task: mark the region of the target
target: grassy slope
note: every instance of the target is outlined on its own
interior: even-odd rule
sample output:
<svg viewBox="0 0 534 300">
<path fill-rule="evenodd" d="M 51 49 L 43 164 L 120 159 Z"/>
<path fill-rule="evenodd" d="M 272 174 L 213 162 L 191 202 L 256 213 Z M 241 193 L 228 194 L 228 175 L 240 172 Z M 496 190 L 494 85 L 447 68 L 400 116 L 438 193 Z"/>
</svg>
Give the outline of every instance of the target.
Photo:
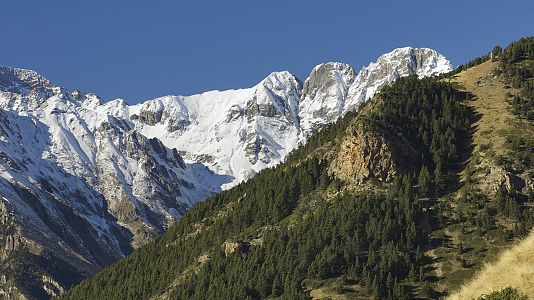
<svg viewBox="0 0 534 300">
<path fill-rule="evenodd" d="M 505 142 L 505 137 L 502 133 L 510 130 L 514 123 L 517 122 L 517 117 L 510 112 L 509 105 L 505 100 L 507 90 L 502 82 L 493 76 L 493 71 L 498 63 L 488 61 L 466 70 L 454 76 L 450 81 L 460 84 L 460 86 L 475 96 L 467 104 L 481 117 L 474 123 L 473 142 L 475 146 L 474 153 L 480 153 L 480 146 L 488 143 L 496 154 L 505 155 L 506 147 L 504 146 Z M 462 179 L 465 179 L 465 174 L 462 174 Z"/>
<path fill-rule="evenodd" d="M 534 135 L 532 124 L 526 123 L 511 113 L 509 104 L 505 101 L 507 93 L 515 93 L 499 80 L 493 76 L 493 71 L 497 64 L 490 61 L 469 69 L 455 76 L 452 81 L 458 83 L 475 96 L 469 103 L 480 119 L 474 123 L 473 142 L 474 149 L 473 153 L 480 155 L 476 163 L 483 165 L 495 166 L 494 158 L 500 155 L 505 156 L 509 155 L 506 143 L 506 136 L 512 134 L 518 130 L 522 130 L 522 135 L 532 139 Z M 528 295 L 534 295 L 534 232 L 527 239 L 505 251 L 501 255 L 495 254 L 510 245 L 497 243 L 487 246 L 488 251 L 480 256 L 486 261 L 490 261 L 499 256 L 497 262 L 487 263 L 481 270 L 478 262 L 460 277 L 454 279 L 455 283 L 464 279 L 477 270 L 479 270 L 472 281 L 461 287 L 459 291 L 450 296 L 449 299 L 471 299 L 510 286 L 517 287 L 522 292 Z M 447 288 L 455 288 L 455 284 L 448 283 Z M 462 171 L 461 178 L 465 181 L 466 174 Z M 491 177 L 491 173 L 486 175 Z"/>
<path fill-rule="evenodd" d="M 432 288 L 437 291 L 439 295 L 445 295 L 450 291 L 457 288 L 460 284 L 472 276 L 483 264 L 486 259 L 495 257 L 500 250 L 500 246 L 507 243 L 502 233 L 502 229 L 495 229 L 495 236 L 499 237 L 490 244 L 487 237 L 482 237 L 474 231 L 468 221 L 462 220 L 460 214 L 465 214 L 468 218 L 479 211 L 473 204 L 464 202 L 464 190 L 469 186 L 465 181 L 465 167 L 472 163 L 474 153 L 479 153 L 480 144 L 489 144 L 496 149 L 503 149 L 503 138 L 494 133 L 506 126 L 504 121 L 493 122 L 490 116 L 503 115 L 495 119 L 508 119 L 509 115 L 504 105 L 500 104 L 497 97 L 488 88 L 495 89 L 495 84 L 487 85 L 483 89 L 477 84 L 478 78 L 487 76 L 493 68 L 491 61 L 471 68 L 444 80 L 457 84 L 461 90 L 471 94 L 468 100 L 462 102 L 472 110 L 472 133 L 465 138 L 465 148 L 460 150 L 465 165 L 459 166 L 460 185 L 449 187 L 450 192 L 437 200 L 427 212 L 427 224 L 429 235 L 429 240 L 425 254 L 430 260 L 426 268 L 428 281 L 432 282 Z M 437 221 L 437 215 L 442 215 L 443 221 Z M 461 245 L 470 250 L 460 251 Z M 501 83 L 498 89 L 505 90 Z M 499 150 L 500 154 L 504 150 Z"/>
<path fill-rule="evenodd" d="M 533 299 L 534 293 L 534 232 L 529 237 L 502 253 L 498 260 L 492 263 L 487 264 L 475 277 L 476 278 L 463 286 L 460 290 L 448 297 L 449 300 L 471 299 L 476 298 L 482 295 L 497 291 L 509 286 L 518 288 L 519 291 L 526 295 L 529 295 L 529 299 Z"/>
</svg>

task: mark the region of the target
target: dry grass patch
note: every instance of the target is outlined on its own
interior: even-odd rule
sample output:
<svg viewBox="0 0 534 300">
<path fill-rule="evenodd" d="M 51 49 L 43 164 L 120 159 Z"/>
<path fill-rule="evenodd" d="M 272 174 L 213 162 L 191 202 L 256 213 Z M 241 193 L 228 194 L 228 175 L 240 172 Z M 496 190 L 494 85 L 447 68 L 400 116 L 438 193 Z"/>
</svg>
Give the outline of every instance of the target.
<svg viewBox="0 0 534 300">
<path fill-rule="evenodd" d="M 467 102 L 467 105 L 473 108 L 475 112 L 479 115 L 480 119 L 473 124 L 473 142 L 475 146 L 474 152 L 477 153 L 481 152 L 481 145 L 488 145 L 493 152 L 498 155 L 506 155 L 506 149 L 505 145 L 507 132 L 511 129 L 512 125 L 517 118 L 510 111 L 506 94 L 509 90 L 505 86 L 494 74 L 494 70 L 498 64 L 494 62 L 488 61 L 479 65 L 466 70 L 454 76 L 450 82 L 459 84 L 461 88 L 473 94 L 474 98 Z"/>
<path fill-rule="evenodd" d="M 492 292 L 500 290 L 509 286 L 517 288 L 523 294 L 529 295 L 529 299 L 534 299 L 534 230 L 527 238 L 503 253 L 497 261 L 486 265 L 481 271 L 476 274 L 475 279 L 447 298 L 448 300 L 475 299 L 484 294 L 489 294 Z"/>
</svg>

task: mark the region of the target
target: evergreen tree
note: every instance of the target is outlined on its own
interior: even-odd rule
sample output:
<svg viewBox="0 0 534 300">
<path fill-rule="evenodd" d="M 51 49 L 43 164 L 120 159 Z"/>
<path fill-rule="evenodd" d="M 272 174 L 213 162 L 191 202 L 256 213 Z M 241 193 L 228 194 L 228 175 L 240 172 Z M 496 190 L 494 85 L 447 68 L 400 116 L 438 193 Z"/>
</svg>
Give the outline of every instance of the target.
<svg viewBox="0 0 534 300">
<path fill-rule="evenodd" d="M 437 162 L 434 171 L 434 182 L 436 191 L 440 191 L 439 192 L 443 191 L 445 187 L 445 182 L 442 168 L 442 164 L 441 162 Z"/>
<path fill-rule="evenodd" d="M 503 51 L 501 47 L 497 45 L 497 46 L 494 47 L 491 53 L 492 61 L 497 61 L 500 57 Z"/>
<path fill-rule="evenodd" d="M 426 197 L 430 195 L 430 192 L 432 188 L 431 185 L 431 179 L 430 174 L 426 166 L 424 165 L 420 170 L 418 178 L 418 182 L 419 190 L 420 195 Z"/>
</svg>

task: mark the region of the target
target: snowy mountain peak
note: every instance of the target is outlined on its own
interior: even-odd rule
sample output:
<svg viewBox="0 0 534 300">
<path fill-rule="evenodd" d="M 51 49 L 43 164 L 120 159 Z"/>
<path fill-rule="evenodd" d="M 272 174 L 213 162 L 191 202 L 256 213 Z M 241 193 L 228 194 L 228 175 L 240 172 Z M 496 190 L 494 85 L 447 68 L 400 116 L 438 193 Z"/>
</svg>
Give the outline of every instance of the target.
<svg viewBox="0 0 534 300">
<path fill-rule="evenodd" d="M 280 88 L 288 83 L 299 85 L 300 85 L 300 80 L 293 74 L 287 71 L 279 71 L 277 72 L 273 72 L 271 73 L 264 79 L 259 83 L 265 86 L 270 86 L 276 89 Z"/>
<path fill-rule="evenodd" d="M 92 93 L 85 94 L 77 90 L 71 91 L 67 88 L 54 85 L 50 80 L 32 70 L 23 69 L 0 66 L 0 95 L 3 95 L 0 99 L 0 108 L 19 111 L 32 111 L 40 108 L 51 111 L 55 108 L 59 109 L 63 109 L 67 107 L 77 107 L 83 104 L 87 108 L 94 108 L 103 104 L 102 100 L 96 95 Z"/>
<path fill-rule="evenodd" d="M 247 110 L 248 116 L 254 115 L 267 117 L 271 117 L 275 115 L 282 115 L 290 119 L 290 121 L 296 124 L 298 123 L 298 106 L 301 88 L 300 80 L 292 74 L 286 71 L 280 72 L 273 72 L 258 84 L 255 88 L 255 96 L 247 102 Z"/>
<path fill-rule="evenodd" d="M 349 86 L 353 83 L 356 75 L 353 69 L 348 64 L 333 62 L 321 64 L 315 67 L 306 81 L 303 88 L 300 102 L 301 126 L 304 137 L 326 124 L 331 122 L 343 113 L 344 103 Z"/>
<path fill-rule="evenodd" d="M 73 99 L 79 101 L 85 107 L 89 109 L 91 108 L 95 108 L 104 104 L 104 103 L 101 98 L 97 95 L 93 93 L 83 94 L 79 91 L 75 91 L 70 94 L 71 95 Z M 109 103 L 114 103 L 115 100 L 111 101 L 107 102 Z M 124 104 L 124 100 L 120 99 Z"/>
<path fill-rule="evenodd" d="M 433 49 L 423 48 L 404 47 L 402 48 L 398 48 L 388 53 L 384 54 L 377 59 L 376 63 L 369 65 L 368 69 L 371 69 L 377 65 L 384 64 L 388 66 L 388 67 L 401 69 L 406 66 L 412 73 L 422 77 L 448 72 L 452 70 L 452 65 L 445 57 Z"/>
<path fill-rule="evenodd" d="M 411 75 L 416 75 L 420 77 L 430 76 L 448 72 L 453 70 L 451 63 L 445 57 L 434 50 L 426 48 L 419 48 L 405 47 L 396 49 L 388 53 L 381 55 L 376 61 L 361 69 L 348 92 L 347 100 L 345 104 L 347 110 L 354 109 L 370 98 L 384 86 L 391 83 L 401 77 Z"/>
<path fill-rule="evenodd" d="M 356 109 L 384 86 L 403 76 L 414 75 L 422 77 L 448 72 L 452 70 L 452 66 L 446 58 L 434 50 L 426 48 L 419 48 L 406 47 L 396 49 L 380 56 L 377 60 L 362 68 L 357 75 L 350 66 L 340 63 L 329 63 L 321 64 L 315 67 L 306 81 L 305 81 L 300 102 L 301 140 L 305 140 L 309 134 L 327 124 L 335 121 L 338 117 L 351 110 Z"/>
<path fill-rule="evenodd" d="M 312 73 L 316 72 L 320 72 L 321 69 L 332 69 L 339 70 L 341 71 L 351 69 L 352 71 L 352 67 L 349 65 L 345 63 L 337 62 L 325 62 L 327 63 L 323 63 L 319 64 L 312 69 Z"/>
<path fill-rule="evenodd" d="M 0 66 L 0 87 L 1 91 L 6 92 L 23 93 L 27 93 L 36 88 L 41 87 L 46 88 L 52 86 L 52 83 L 47 79 L 36 72 L 32 70 L 2 66 Z"/>
</svg>

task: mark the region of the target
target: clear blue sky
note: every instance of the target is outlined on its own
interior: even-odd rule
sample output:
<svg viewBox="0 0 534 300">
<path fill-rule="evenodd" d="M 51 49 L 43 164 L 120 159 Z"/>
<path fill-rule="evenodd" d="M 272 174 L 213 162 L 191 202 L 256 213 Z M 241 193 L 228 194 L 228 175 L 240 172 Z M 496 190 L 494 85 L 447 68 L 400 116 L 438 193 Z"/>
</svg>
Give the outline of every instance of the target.
<svg viewBox="0 0 534 300">
<path fill-rule="evenodd" d="M 69 88 L 95 92 L 106 100 L 121 97 L 131 103 L 168 94 L 187 95 L 213 89 L 239 88 L 252 86 L 273 71 L 287 70 L 304 79 L 315 65 L 327 61 L 339 61 L 348 63 L 358 70 L 384 52 L 403 46 L 428 47 L 436 49 L 457 65 L 488 51 L 496 44 L 505 45 L 521 36 L 534 35 L 534 1 L 453 0 L 449 1 L 340 1 L 336 0 L 308 1 L 275 0 L 263 1 L 204 1 L 126 0 L 122 1 L 104 0 L 81 1 L 65 0 L 6 0 L 1 3 L 0 64 L 35 69 L 56 83 Z"/>
</svg>

